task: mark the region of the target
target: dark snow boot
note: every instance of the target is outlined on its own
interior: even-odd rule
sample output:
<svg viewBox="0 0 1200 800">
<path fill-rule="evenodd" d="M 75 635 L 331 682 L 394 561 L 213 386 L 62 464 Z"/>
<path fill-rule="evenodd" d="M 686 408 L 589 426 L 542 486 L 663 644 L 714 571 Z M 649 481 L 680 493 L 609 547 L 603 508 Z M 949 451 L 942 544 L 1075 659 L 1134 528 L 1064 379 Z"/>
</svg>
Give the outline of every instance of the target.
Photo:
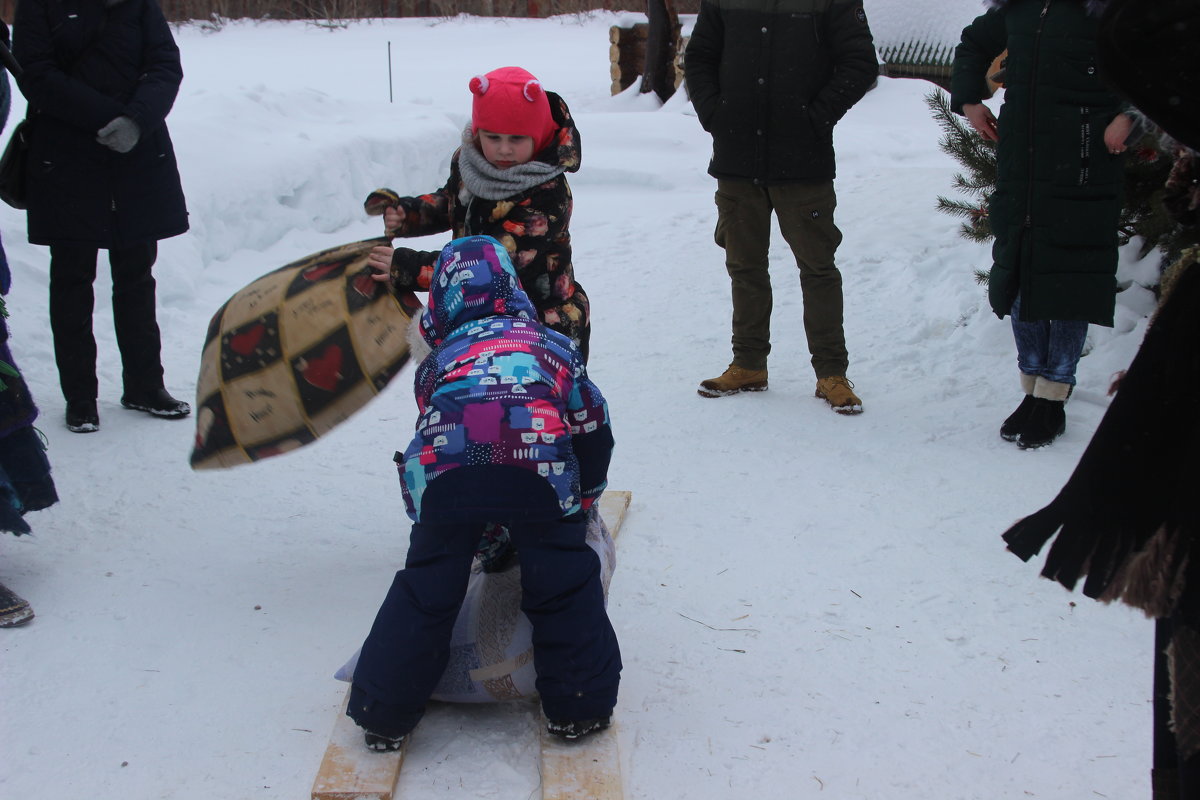
<svg viewBox="0 0 1200 800">
<path fill-rule="evenodd" d="M 611 717 L 604 717 L 581 720 L 549 720 L 547 724 L 547 732 L 562 739 L 571 741 L 608 728 L 611 723 Z"/>
<path fill-rule="evenodd" d="M 495 523 L 488 523 L 486 527 L 475 555 L 480 561 L 482 572 L 487 573 L 495 573 L 502 572 L 516 565 L 516 550 L 511 540 L 510 532 L 506 526 Z"/>
<path fill-rule="evenodd" d="M 1017 444 L 1022 449 L 1035 449 L 1049 445 L 1065 431 L 1065 402 L 1040 398 L 1034 398 L 1034 404 L 1027 420 L 1017 437 Z"/>
<path fill-rule="evenodd" d="M 28 602 L 8 589 L 4 584 L 0 583 L 0 627 L 15 627 L 26 623 L 35 616 Z"/>
<path fill-rule="evenodd" d="M 1025 396 L 1018 408 L 1005 420 L 1000 429 L 1000 436 L 1007 441 L 1016 441 L 1032 410 L 1037 381 L 1037 376 L 1020 373 L 1020 385 Z"/>
<path fill-rule="evenodd" d="M 65 420 L 66 426 L 70 431 L 79 433 L 96 432 L 99 428 L 99 421 L 96 401 L 92 399 L 86 400 L 68 400 L 66 406 Z"/>
<path fill-rule="evenodd" d="M 182 418 L 190 414 L 191 409 L 188 403 L 176 399 L 169 394 L 164 387 L 138 393 L 127 392 L 121 399 L 121 404 L 126 408 L 145 412 L 163 418 Z"/>
<path fill-rule="evenodd" d="M 1026 394 L 1016 410 L 1003 422 L 999 432 L 1002 439 L 1012 442 L 1017 440 L 1022 430 L 1027 423 L 1037 402 L 1032 394 Z"/>
<path fill-rule="evenodd" d="M 392 752 L 401 749 L 407 736 L 403 735 L 395 737 L 387 736 L 369 731 L 365 731 L 364 735 L 365 743 L 368 749 L 375 752 Z"/>
</svg>

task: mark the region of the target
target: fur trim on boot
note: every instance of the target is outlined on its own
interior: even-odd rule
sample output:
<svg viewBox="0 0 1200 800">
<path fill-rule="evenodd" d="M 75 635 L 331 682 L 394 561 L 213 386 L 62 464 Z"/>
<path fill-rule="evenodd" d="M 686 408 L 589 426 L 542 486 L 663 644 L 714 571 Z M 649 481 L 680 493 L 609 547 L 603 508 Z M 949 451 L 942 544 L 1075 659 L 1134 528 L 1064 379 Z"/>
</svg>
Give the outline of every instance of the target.
<svg viewBox="0 0 1200 800">
<path fill-rule="evenodd" d="M 1065 402 L 1068 398 L 1073 388 L 1071 384 L 1057 382 L 1048 380 L 1040 376 L 1036 378 L 1032 394 L 1036 397 L 1057 402 Z"/>
</svg>

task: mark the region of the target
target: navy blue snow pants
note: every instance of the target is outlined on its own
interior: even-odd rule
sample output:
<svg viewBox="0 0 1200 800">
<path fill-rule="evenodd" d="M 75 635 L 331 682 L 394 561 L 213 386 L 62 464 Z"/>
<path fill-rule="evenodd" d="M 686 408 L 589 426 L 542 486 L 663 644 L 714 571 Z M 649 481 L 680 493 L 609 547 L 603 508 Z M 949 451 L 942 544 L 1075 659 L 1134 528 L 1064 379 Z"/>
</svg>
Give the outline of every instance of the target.
<svg viewBox="0 0 1200 800">
<path fill-rule="evenodd" d="M 579 720 L 610 715 L 615 706 L 621 663 L 617 639 L 605 611 L 599 559 L 585 541 L 587 525 L 583 513 L 550 520 L 524 519 L 413 523 L 405 569 L 398 572 L 362 648 L 352 685 L 348 713 L 363 728 L 387 736 L 406 734 L 415 727 L 448 663 L 452 630 L 466 592 L 472 559 L 487 521 L 505 523 L 520 557 L 522 609 L 531 622 L 537 687 L 546 717 L 556 720 Z"/>
</svg>

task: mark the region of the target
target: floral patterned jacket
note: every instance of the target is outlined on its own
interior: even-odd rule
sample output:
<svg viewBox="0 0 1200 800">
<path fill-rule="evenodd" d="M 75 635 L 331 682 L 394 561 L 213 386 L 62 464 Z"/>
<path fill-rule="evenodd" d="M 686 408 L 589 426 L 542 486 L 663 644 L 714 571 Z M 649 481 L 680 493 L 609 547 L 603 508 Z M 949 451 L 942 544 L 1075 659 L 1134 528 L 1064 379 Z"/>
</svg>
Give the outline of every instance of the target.
<svg viewBox="0 0 1200 800">
<path fill-rule="evenodd" d="M 513 262 L 522 285 L 535 307 L 542 323 L 572 339 L 586 354 L 590 312 L 587 295 L 575 280 L 569 226 L 574 201 L 565 174 L 503 200 L 487 200 L 465 194 L 459 164 L 460 151 L 453 155 L 449 180 L 440 190 L 415 197 L 400 197 L 397 204 L 406 214 L 402 228 L 387 233 L 401 237 L 421 236 L 451 230 L 454 238 L 477 235 L 491 236 L 503 244 Z M 580 165 L 581 152 L 579 135 L 565 102 L 556 93 L 546 92 L 558 130 L 552 143 L 535 155 L 535 160 L 563 167 L 565 172 L 576 172 Z M 393 260 L 391 282 L 395 291 L 427 290 L 439 252 L 398 248 Z"/>
</svg>

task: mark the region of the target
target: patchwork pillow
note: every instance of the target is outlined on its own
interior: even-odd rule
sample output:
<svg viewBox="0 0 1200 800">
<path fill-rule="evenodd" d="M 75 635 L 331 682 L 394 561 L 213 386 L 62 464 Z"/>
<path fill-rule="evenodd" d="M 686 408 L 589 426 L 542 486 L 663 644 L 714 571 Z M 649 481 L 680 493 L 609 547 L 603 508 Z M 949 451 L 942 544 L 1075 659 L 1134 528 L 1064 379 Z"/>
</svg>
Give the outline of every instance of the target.
<svg viewBox="0 0 1200 800">
<path fill-rule="evenodd" d="M 189 460 L 193 469 L 223 468 L 254 461 L 295 449 L 313 441 L 353 414 L 384 388 L 408 360 L 409 347 L 406 336 L 409 321 L 423 306 L 413 293 L 393 294 L 385 283 L 374 281 L 366 260 L 372 247 L 391 243 L 384 237 L 342 245 L 311 255 L 266 274 L 233 295 L 213 316 L 205 341 L 197 383 L 195 444 Z"/>
</svg>

